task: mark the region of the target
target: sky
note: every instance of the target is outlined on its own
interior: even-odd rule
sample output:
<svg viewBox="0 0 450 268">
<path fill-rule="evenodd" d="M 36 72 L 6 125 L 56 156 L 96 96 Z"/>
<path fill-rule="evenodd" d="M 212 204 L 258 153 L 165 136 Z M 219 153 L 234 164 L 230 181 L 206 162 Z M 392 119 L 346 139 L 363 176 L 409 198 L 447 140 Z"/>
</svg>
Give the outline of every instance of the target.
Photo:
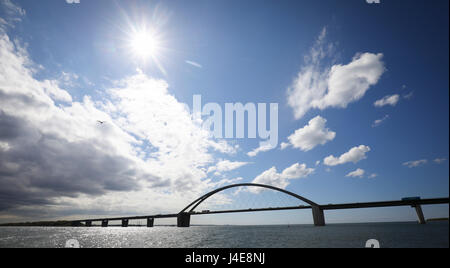
<svg viewBox="0 0 450 268">
<path fill-rule="evenodd" d="M 394 0 L 368 4 L 365 0 L 275 1 L 229 1 L 45 0 L 0 0 L 0 222 L 175 213 L 203 194 L 225 185 L 248 182 L 267 184 L 291 191 L 320 204 L 393 200 L 414 196 L 425 198 L 449 197 L 449 26 L 448 1 L 408 1 Z M 213 103 L 225 111 L 226 103 L 267 104 L 266 126 L 277 133 L 276 146 L 263 145 L 266 139 L 250 137 L 248 129 L 243 137 L 219 138 L 202 126 L 208 116 L 196 117 L 193 100 L 195 95 L 200 95 L 202 104 Z M 259 224 L 312 223 L 309 210 L 231 215 L 193 217 L 193 223 Z M 414 209 L 402 207 L 326 212 L 326 222 L 416 221 Z M 217 195 L 205 209 L 236 205 L 244 199 L 269 207 L 295 202 L 277 194 L 248 188 L 231 190 Z M 448 205 L 424 206 L 425 217 L 448 217 Z M 270 125 L 270 112 L 277 116 L 277 124 Z M 276 109 L 270 111 L 269 104 L 277 104 Z M 252 124 L 246 119 L 245 128 Z"/>
</svg>

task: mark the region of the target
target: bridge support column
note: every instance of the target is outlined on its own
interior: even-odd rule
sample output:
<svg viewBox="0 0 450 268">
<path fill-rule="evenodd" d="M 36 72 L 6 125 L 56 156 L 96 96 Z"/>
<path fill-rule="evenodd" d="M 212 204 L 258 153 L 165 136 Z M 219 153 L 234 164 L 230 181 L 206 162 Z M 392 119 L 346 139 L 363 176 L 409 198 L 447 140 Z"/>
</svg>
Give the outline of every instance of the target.
<svg viewBox="0 0 450 268">
<path fill-rule="evenodd" d="M 102 225 L 100 226 L 104 227 L 108 227 L 108 220 L 102 220 Z"/>
<path fill-rule="evenodd" d="M 417 205 L 413 206 L 415 208 L 418 218 L 419 225 L 420 224 L 426 224 L 426 221 L 422 210 L 421 205 Z"/>
<path fill-rule="evenodd" d="M 85 226 L 87 227 L 91 227 L 92 225 L 92 221 L 86 221 Z"/>
<path fill-rule="evenodd" d="M 315 227 L 316 226 L 325 226 L 325 219 L 323 209 L 317 206 L 313 206 L 312 209 L 313 219 Z"/>
<path fill-rule="evenodd" d="M 177 219 L 177 226 L 180 227 L 190 227 L 190 216 L 192 216 L 188 213 L 179 213 Z"/>
<path fill-rule="evenodd" d="M 147 218 L 147 227 L 153 227 L 154 225 L 154 218 Z"/>
<path fill-rule="evenodd" d="M 122 227 L 128 227 L 129 221 L 128 219 L 123 219 L 122 222 Z"/>
</svg>

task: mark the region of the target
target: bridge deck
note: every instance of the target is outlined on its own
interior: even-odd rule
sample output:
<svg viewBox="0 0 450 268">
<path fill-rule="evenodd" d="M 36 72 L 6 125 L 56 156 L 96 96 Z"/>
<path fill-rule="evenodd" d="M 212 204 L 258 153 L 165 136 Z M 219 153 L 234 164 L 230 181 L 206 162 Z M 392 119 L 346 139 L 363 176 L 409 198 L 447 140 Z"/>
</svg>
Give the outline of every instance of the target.
<svg viewBox="0 0 450 268">
<path fill-rule="evenodd" d="M 177 214 L 158 214 L 156 215 L 138 216 L 124 217 L 104 218 L 91 219 L 81 220 L 77 220 L 80 222 L 91 221 L 93 222 L 106 220 L 109 221 L 113 221 L 128 220 L 135 220 L 152 218 L 156 219 L 157 218 L 175 218 L 179 215 Z"/>
<path fill-rule="evenodd" d="M 325 210 L 354 209 L 361 208 L 390 207 L 405 206 L 411 206 L 439 204 L 449 204 L 449 197 L 445 198 L 437 198 L 429 199 L 409 200 L 386 201 L 376 202 L 352 203 L 336 204 L 320 205 L 320 209 Z M 189 214 L 193 215 L 219 214 L 228 213 L 238 213 L 249 212 L 270 211 L 289 210 L 304 209 L 311 209 L 311 206 L 292 206 L 288 207 L 275 207 L 263 208 L 247 209 L 233 210 L 211 211 L 193 212 Z M 124 217 L 106 218 L 92 219 L 80 220 L 77 222 L 84 222 L 89 221 L 93 222 L 100 221 L 109 221 L 132 220 L 154 218 L 177 218 L 179 214 L 159 214 L 155 215 L 140 216 Z"/>
<path fill-rule="evenodd" d="M 320 207 L 324 210 L 349 209 L 360 208 L 386 207 L 405 206 L 429 205 L 434 204 L 444 204 L 449 203 L 449 197 L 445 198 L 438 198 L 428 199 L 410 200 L 390 201 L 372 202 L 356 203 L 338 204 L 334 204 L 324 205 Z"/>
</svg>

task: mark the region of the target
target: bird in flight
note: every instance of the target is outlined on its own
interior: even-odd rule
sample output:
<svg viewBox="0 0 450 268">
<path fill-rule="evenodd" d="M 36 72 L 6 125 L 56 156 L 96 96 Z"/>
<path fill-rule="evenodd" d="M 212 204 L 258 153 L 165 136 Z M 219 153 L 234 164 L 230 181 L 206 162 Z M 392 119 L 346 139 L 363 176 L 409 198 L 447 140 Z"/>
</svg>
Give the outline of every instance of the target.
<svg viewBox="0 0 450 268">
<path fill-rule="evenodd" d="M 98 123 L 102 125 L 103 124 L 106 122 L 104 121 L 97 120 Z"/>
</svg>

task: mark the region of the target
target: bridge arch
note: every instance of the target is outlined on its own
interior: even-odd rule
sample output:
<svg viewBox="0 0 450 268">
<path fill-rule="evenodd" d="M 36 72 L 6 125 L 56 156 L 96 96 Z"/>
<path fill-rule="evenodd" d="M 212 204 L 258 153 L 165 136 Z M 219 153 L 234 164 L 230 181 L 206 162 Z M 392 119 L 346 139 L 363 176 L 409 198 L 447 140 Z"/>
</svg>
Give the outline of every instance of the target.
<svg viewBox="0 0 450 268">
<path fill-rule="evenodd" d="M 308 204 L 313 208 L 319 208 L 319 205 L 312 201 L 306 198 L 291 192 L 274 186 L 261 184 L 249 183 L 242 183 L 240 184 L 236 184 L 225 186 L 212 191 L 200 197 L 191 203 L 181 211 L 180 212 L 179 214 L 188 213 L 192 213 L 194 210 L 196 208 L 202 203 L 212 196 L 227 189 L 239 187 L 257 187 L 269 189 L 284 193 L 300 200 Z"/>
</svg>

